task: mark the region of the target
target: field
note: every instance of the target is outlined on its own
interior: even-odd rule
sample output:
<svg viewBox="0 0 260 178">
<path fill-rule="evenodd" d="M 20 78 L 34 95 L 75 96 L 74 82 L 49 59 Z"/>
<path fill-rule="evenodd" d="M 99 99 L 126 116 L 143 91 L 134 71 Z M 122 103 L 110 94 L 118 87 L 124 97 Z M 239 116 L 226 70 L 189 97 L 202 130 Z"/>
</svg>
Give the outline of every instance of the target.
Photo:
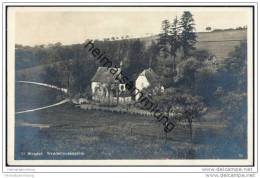
<svg viewBox="0 0 260 178">
<path fill-rule="evenodd" d="M 247 31 L 243 30 L 229 30 L 231 31 L 209 32 L 202 32 L 198 33 L 198 41 L 196 45 L 197 49 L 206 50 L 210 52 L 211 54 L 216 56 L 219 60 L 223 60 L 224 58 L 228 57 L 229 53 L 235 49 L 235 47 L 239 45 L 241 41 L 243 41 L 247 39 Z M 31 80 L 41 82 L 44 80 L 40 77 L 44 74 L 45 67 L 52 65 L 53 64 L 43 64 L 45 65 L 40 65 L 32 67 L 21 69 L 16 71 L 16 76 L 17 80 Z M 147 45 L 151 44 L 151 41 L 157 38 L 159 38 L 155 36 L 151 37 L 141 38 L 141 40 L 145 42 L 146 46 Z"/>
<path fill-rule="evenodd" d="M 156 122 L 154 118 L 125 114 L 96 111 L 88 111 L 77 108 L 70 104 L 66 104 L 44 110 L 16 115 L 15 144 L 15 159 L 112 159 L 215 159 L 228 158 L 233 159 L 242 158 L 246 156 L 238 142 L 235 138 L 227 134 L 227 128 L 223 125 L 217 122 L 194 122 L 193 127 L 193 137 L 191 141 L 188 130 L 183 125 L 175 129 L 165 137 L 161 123 Z M 49 156 L 45 154 L 48 152 L 83 152 L 84 156 Z M 43 152 L 42 156 L 22 155 L 28 152 Z M 33 92 L 39 94 L 38 88 L 33 87 L 28 95 L 34 96 Z M 27 87 L 22 86 L 17 86 L 17 90 L 21 91 Z M 39 106 L 47 103 L 41 103 L 41 98 L 38 97 L 40 103 L 34 102 Z M 45 90 L 45 96 L 50 96 L 46 94 L 48 89 Z M 49 98 L 50 103 L 53 98 Z M 16 106 L 21 106 L 18 102 Z M 17 102 L 23 100 L 15 100 Z"/>
<path fill-rule="evenodd" d="M 247 40 L 247 31 L 245 30 L 230 30 L 228 31 L 205 32 L 199 32 L 197 35 L 197 41 L 196 47 L 197 49 L 206 50 L 210 52 L 213 55 L 220 59 L 228 57 L 229 53 L 235 49 L 236 48 L 234 47 L 239 45 L 241 41 L 243 41 Z M 144 40 L 147 46 L 150 44 L 152 40 L 154 40 L 159 37 L 154 36 L 152 37 L 143 38 L 143 42 Z"/>
<path fill-rule="evenodd" d="M 229 53 L 235 49 L 235 47 L 240 45 L 241 41 L 243 41 L 247 40 L 247 31 L 241 30 L 234 30 L 230 31 L 214 32 L 207 33 L 209 32 L 199 33 L 198 38 L 198 42 L 196 46 L 199 49 L 203 49 L 208 51 L 212 54 L 216 56 L 217 58 L 222 59 L 228 57 Z"/>
<path fill-rule="evenodd" d="M 59 93 L 57 90 L 44 87 L 30 84 L 16 83 L 16 88 L 15 97 L 16 95 L 15 101 L 16 99 L 15 105 L 16 111 L 20 111 L 37 108 L 39 107 L 48 105 L 56 103 L 61 98 L 57 97 Z"/>
<path fill-rule="evenodd" d="M 195 119 L 192 125 L 192 139 L 189 134 L 189 129 L 185 123 L 179 123 L 175 129 L 170 133 L 165 135 L 162 124 L 157 122 L 154 118 L 150 117 L 91 110 L 90 111 L 77 108 L 71 104 L 64 104 L 55 107 L 28 113 L 16 114 L 15 121 L 15 159 L 21 160 L 22 159 L 242 159 L 247 157 L 246 144 L 237 138 L 235 134 L 231 134 L 230 129 L 227 123 L 223 122 L 225 119 L 221 118 L 221 113 L 215 108 L 209 108 L 206 114 L 203 117 Z M 238 30 L 229 31 L 198 33 L 198 39 L 197 48 L 207 50 L 214 55 L 220 60 L 224 60 L 228 55 L 241 41 L 246 40 L 247 31 Z M 53 104 L 62 100 L 59 94 L 56 90 L 40 86 L 36 86 L 25 84 L 16 84 L 16 95 L 15 102 L 16 112 L 35 108 Z M 40 82 L 44 82 L 41 77 L 44 72 L 45 67 L 53 64 L 47 64 L 19 70 L 16 71 L 16 81 L 21 79 Z M 54 156 L 46 155 L 47 152 L 81 152 L 85 155 L 75 156 Z M 42 152 L 43 155 L 35 156 L 24 154 L 30 152 Z M 154 37 L 143 38 L 147 45 Z"/>
</svg>

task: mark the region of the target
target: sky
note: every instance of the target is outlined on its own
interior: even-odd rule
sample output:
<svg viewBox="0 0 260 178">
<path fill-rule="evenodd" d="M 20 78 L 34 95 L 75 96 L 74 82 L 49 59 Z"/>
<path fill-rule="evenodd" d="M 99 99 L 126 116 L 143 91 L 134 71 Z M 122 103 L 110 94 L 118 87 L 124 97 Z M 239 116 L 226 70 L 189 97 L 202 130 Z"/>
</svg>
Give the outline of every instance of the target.
<svg viewBox="0 0 260 178">
<path fill-rule="evenodd" d="M 88 39 L 101 39 L 105 38 L 126 36 L 127 35 L 131 37 L 140 37 L 152 35 L 160 33 L 162 20 L 167 19 L 171 21 L 175 16 L 180 17 L 183 11 L 190 11 L 193 15 L 195 22 L 195 27 L 197 32 L 205 31 L 205 27 L 220 28 L 233 28 L 246 25 L 249 26 L 252 18 L 251 8 L 245 8 L 239 7 L 235 8 L 227 7 L 214 8 L 204 7 L 152 7 L 110 7 L 105 7 L 65 8 L 36 7 L 32 8 L 18 8 L 10 9 L 10 14 L 15 16 L 14 20 L 13 20 L 8 23 L 14 23 L 14 27 L 15 43 L 30 46 L 60 42 L 63 44 L 69 44 L 82 43 Z"/>
</svg>

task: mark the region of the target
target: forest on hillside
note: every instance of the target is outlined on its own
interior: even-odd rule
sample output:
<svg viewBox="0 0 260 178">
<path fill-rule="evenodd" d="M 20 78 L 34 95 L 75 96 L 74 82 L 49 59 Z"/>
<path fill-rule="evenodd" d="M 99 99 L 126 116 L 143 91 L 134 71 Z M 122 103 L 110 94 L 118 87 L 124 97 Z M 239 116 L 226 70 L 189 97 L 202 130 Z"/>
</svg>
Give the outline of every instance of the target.
<svg viewBox="0 0 260 178">
<path fill-rule="evenodd" d="M 143 41 L 139 39 L 127 39 L 113 40 L 107 39 L 94 41 L 95 46 L 104 51 L 114 64 L 119 66 L 120 62 L 123 64 L 122 69 L 130 79 L 134 81 L 137 76 L 141 71 L 150 67 L 158 74 L 166 89 L 164 94 L 153 97 L 157 103 L 162 104 L 167 112 L 174 111 L 180 114 L 177 116 L 189 120 L 191 123 L 193 118 L 198 118 L 202 109 L 211 108 L 221 111 L 220 121 L 228 123 L 230 131 L 237 137 L 239 142 L 246 143 L 247 83 L 247 43 L 243 42 L 232 51 L 227 59 L 219 61 L 214 60 L 210 51 L 196 49 L 197 37 L 195 29 L 195 23 L 192 14 L 186 10 L 180 18 L 174 17 L 173 20 L 163 20 L 162 25 L 161 32 L 156 40 L 153 40 L 149 46 L 145 45 Z M 89 97 L 90 93 L 91 78 L 93 77 L 100 63 L 96 62 L 92 55 L 84 48 L 84 44 L 64 45 L 57 43 L 45 46 L 41 45 L 32 47 L 19 45 L 15 46 L 16 64 L 16 70 L 19 70 L 35 66 L 43 66 L 44 71 L 41 75 L 42 82 L 68 88 L 72 96 L 80 95 Z M 32 74 L 23 73 L 16 76 L 16 80 L 26 80 L 27 76 Z"/>
</svg>

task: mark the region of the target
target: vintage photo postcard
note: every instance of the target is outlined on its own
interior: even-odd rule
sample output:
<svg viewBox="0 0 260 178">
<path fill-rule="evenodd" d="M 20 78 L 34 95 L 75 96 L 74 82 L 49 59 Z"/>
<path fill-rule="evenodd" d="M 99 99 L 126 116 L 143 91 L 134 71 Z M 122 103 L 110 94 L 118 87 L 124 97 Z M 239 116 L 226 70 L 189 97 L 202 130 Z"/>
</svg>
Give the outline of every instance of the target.
<svg viewBox="0 0 260 178">
<path fill-rule="evenodd" d="M 252 166 L 254 157 L 253 74 L 253 39 L 254 31 L 253 27 L 254 7 L 248 6 L 115 6 L 29 6 L 10 6 L 6 8 L 7 66 L 7 150 L 7 164 L 11 166 L 49 166 L 53 165 L 86 166 L 230 166 Z"/>
</svg>

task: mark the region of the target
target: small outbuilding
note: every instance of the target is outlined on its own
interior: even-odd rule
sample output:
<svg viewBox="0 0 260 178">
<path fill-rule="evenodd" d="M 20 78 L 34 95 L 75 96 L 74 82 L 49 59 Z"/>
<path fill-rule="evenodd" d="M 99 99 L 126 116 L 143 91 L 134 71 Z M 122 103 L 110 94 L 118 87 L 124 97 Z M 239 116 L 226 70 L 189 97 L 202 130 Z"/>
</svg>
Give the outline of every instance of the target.
<svg viewBox="0 0 260 178">
<path fill-rule="evenodd" d="M 151 94 L 157 94 L 159 92 L 164 92 L 164 85 L 163 87 L 161 80 L 160 82 L 160 77 L 150 68 L 143 70 L 138 76 L 135 82 L 135 87 L 140 91 L 141 91 L 148 88 L 148 87 L 151 88 Z M 139 95 L 136 95 L 135 99 L 138 100 Z"/>
</svg>

